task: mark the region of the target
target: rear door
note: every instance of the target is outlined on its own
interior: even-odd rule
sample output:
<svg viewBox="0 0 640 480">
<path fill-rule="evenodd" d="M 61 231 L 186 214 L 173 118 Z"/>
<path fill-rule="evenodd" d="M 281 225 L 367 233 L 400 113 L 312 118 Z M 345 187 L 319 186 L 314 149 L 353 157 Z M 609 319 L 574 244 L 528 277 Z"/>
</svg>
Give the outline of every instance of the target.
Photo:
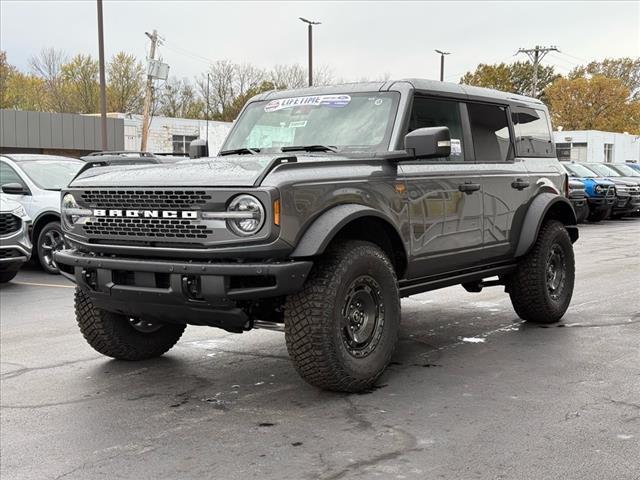
<svg viewBox="0 0 640 480">
<path fill-rule="evenodd" d="M 466 112 L 463 104 L 456 100 L 415 96 L 410 122 L 409 131 L 419 128 L 445 126 L 450 129 L 452 146 L 450 157 L 402 162 L 398 167 L 399 176 L 405 180 L 407 188 L 410 223 L 410 245 L 412 258 L 407 277 L 414 278 L 451 271 L 468 264 L 468 255 L 482 248 L 482 236 L 483 220 L 481 183 L 479 173 L 468 170 L 472 156 L 468 137 L 465 133 Z"/>
<path fill-rule="evenodd" d="M 512 130 L 509 120 L 509 108 L 505 105 L 469 102 L 467 107 L 475 157 L 474 169 L 479 173 L 482 186 L 483 220 L 483 244 L 484 250 L 481 256 L 483 261 L 488 262 L 508 254 L 515 240 L 514 221 L 520 211 L 524 211 L 530 197 L 532 182 L 524 163 L 515 160 L 515 151 Z"/>
</svg>

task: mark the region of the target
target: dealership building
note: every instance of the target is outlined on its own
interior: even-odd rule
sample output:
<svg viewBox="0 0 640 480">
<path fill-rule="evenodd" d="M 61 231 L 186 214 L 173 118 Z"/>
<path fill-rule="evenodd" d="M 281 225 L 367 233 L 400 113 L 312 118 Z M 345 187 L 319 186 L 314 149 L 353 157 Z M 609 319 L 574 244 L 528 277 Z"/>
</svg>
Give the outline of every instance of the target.
<svg viewBox="0 0 640 480">
<path fill-rule="evenodd" d="M 554 137 L 558 158 L 562 160 L 571 160 L 581 162 L 596 162 L 619 163 L 631 162 L 640 163 L 640 136 L 627 134 L 592 130 L 583 130 L 579 131 L 554 131 Z"/>
</svg>

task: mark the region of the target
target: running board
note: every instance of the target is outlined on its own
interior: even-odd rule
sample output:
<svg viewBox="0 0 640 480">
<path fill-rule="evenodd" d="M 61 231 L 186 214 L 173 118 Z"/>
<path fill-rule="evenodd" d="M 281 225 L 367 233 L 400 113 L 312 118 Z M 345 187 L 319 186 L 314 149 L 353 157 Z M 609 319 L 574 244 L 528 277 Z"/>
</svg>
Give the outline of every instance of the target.
<svg viewBox="0 0 640 480">
<path fill-rule="evenodd" d="M 405 297 L 416 294 L 446 287 L 465 283 L 478 282 L 486 278 L 506 274 L 511 272 L 516 268 L 516 263 L 477 269 L 470 271 L 462 271 L 452 274 L 426 277 L 410 280 L 404 280 L 399 282 L 399 288 L 401 297 Z"/>
</svg>

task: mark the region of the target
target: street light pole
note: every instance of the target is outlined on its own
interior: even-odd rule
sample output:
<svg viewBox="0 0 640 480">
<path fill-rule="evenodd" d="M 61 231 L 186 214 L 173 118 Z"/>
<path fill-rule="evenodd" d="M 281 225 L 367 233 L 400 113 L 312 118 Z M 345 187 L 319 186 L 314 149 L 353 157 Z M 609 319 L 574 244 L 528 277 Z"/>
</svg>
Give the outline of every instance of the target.
<svg viewBox="0 0 640 480">
<path fill-rule="evenodd" d="M 99 51 L 99 70 L 100 92 L 101 131 L 101 147 L 104 152 L 108 149 L 107 132 L 107 128 L 106 85 L 105 69 L 104 46 L 103 21 L 103 9 L 102 0 L 97 0 L 98 33 Z"/>
<path fill-rule="evenodd" d="M 447 52 L 436 49 L 435 52 L 439 54 L 440 54 L 441 58 L 440 73 L 440 81 L 443 82 L 444 80 L 444 67 L 445 55 L 450 55 L 451 52 Z"/>
<path fill-rule="evenodd" d="M 313 75 L 312 71 L 313 67 L 313 46 L 312 48 L 313 36 L 312 31 L 313 25 L 318 25 L 322 23 L 320 22 L 311 21 L 302 17 L 298 17 L 301 21 L 308 24 L 308 83 L 310 87 L 313 86 Z"/>
</svg>

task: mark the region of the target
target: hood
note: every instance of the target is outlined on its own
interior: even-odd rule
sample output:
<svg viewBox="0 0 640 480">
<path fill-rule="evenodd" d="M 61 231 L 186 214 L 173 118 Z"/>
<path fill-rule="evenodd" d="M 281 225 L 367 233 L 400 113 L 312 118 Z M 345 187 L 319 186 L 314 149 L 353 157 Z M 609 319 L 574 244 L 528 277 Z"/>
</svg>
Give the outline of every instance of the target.
<svg viewBox="0 0 640 480">
<path fill-rule="evenodd" d="M 258 185 L 262 177 L 275 165 L 281 161 L 296 159 L 291 155 L 279 154 L 277 155 L 244 155 L 213 157 L 194 160 L 187 160 L 172 164 L 165 164 L 97 167 L 88 169 L 71 182 L 70 187 L 125 187 L 187 186 L 198 187 L 212 186 L 235 187 L 246 187 Z"/>
<path fill-rule="evenodd" d="M 607 179 L 617 185 L 632 186 L 636 186 L 640 184 L 640 182 L 636 180 L 636 181 L 632 180 L 633 177 L 607 177 Z"/>
<path fill-rule="evenodd" d="M 573 177 L 571 178 L 577 179 L 582 182 L 586 185 L 588 184 L 601 185 L 606 185 L 610 186 L 615 184 L 611 181 L 607 179 L 599 177 Z"/>
<path fill-rule="evenodd" d="M 570 178 L 569 181 L 569 188 L 573 190 L 583 190 L 585 189 L 585 185 L 583 181 L 575 178 Z"/>
</svg>

